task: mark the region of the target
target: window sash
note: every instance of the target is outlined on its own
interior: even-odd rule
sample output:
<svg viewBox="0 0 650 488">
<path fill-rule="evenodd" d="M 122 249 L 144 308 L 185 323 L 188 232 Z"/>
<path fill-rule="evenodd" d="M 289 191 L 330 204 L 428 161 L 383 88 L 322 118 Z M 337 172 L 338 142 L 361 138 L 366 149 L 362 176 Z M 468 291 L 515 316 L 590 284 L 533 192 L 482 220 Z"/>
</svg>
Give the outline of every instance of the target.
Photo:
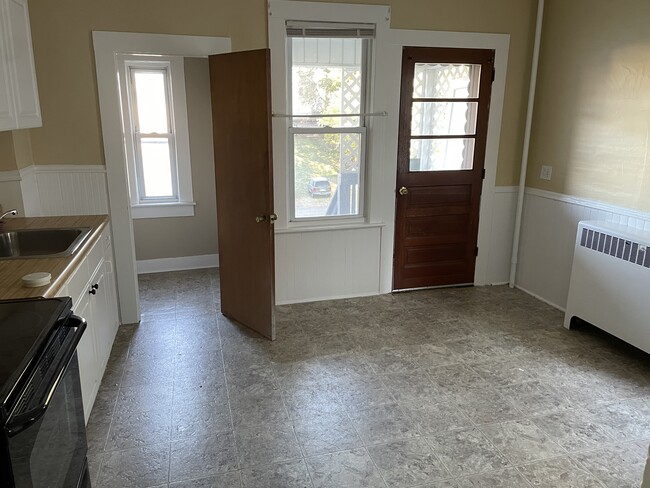
<svg viewBox="0 0 650 488">
<path fill-rule="evenodd" d="M 361 88 L 359 113 L 363 114 L 367 113 L 367 107 L 369 104 L 369 80 L 372 40 L 367 38 L 362 38 L 361 78 Z M 290 62 L 287 62 L 287 105 L 289 110 L 289 114 L 294 114 L 293 101 L 293 60 L 292 37 L 287 37 L 287 58 Z M 366 117 L 362 115 L 359 119 L 359 127 L 365 127 L 367 123 Z M 293 128 L 294 119 L 299 117 L 289 117 L 289 126 Z M 324 66 L 324 64 L 314 64 L 314 66 Z M 327 118 L 328 114 L 323 114 L 323 118 Z M 316 114 L 307 114 L 310 115 L 318 115 Z"/>
<path fill-rule="evenodd" d="M 138 204 L 167 203 L 179 202 L 179 185 L 175 128 L 173 113 L 173 101 L 171 89 L 171 71 L 169 62 L 141 62 L 133 61 L 127 63 L 129 96 L 132 130 L 132 135 L 136 176 L 137 200 Z M 138 112 L 137 93 L 134 75 L 139 71 L 163 72 L 164 76 L 166 105 L 167 125 L 169 132 L 163 133 L 144 133 L 140 132 Z M 146 191 L 142 152 L 142 140 L 147 139 L 168 139 L 170 172 L 172 180 L 172 196 L 147 196 Z"/>
<path fill-rule="evenodd" d="M 134 136 L 135 162 L 137 177 L 138 199 L 139 203 L 174 202 L 179 202 L 179 197 L 178 173 L 177 166 L 175 137 L 171 134 L 160 134 L 156 133 L 150 134 L 142 134 L 136 133 Z M 170 169 L 172 181 L 172 195 L 167 197 L 155 196 L 157 197 L 150 197 L 146 195 L 142 151 L 142 141 L 147 139 L 167 139 L 169 149 L 170 165 Z"/>
<path fill-rule="evenodd" d="M 288 131 L 289 142 L 288 147 L 288 153 L 289 159 L 292 163 L 289 173 L 289 196 L 291 204 L 290 207 L 290 221 L 294 222 L 313 221 L 330 221 L 333 219 L 341 220 L 348 219 L 357 219 L 365 215 L 365 187 L 367 132 L 366 127 L 350 127 L 332 128 L 328 127 L 320 128 L 300 128 L 290 127 Z M 294 142 L 294 136 L 302 134 L 347 134 L 345 133 L 360 134 L 360 140 L 359 189 L 359 206 L 358 213 L 349 215 L 340 215 L 313 217 L 296 217 L 295 179 L 296 169 L 294 162 L 295 149 Z"/>
<path fill-rule="evenodd" d="M 289 188 L 290 210 L 289 214 L 291 222 L 327 221 L 364 218 L 365 214 L 365 187 L 367 134 L 366 130 L 367 116 L 359 116 L 358 124 L 351 127 L 320 127 L 316 128 L 294 127 L 294 120 L 300 117 L 288 117 L 288 150 L 289 172 Z M 359 192 L 359 206 L 358 213 L 351 215 L 338 215 L 314 217 L 296 217 L 295 173 L 296 175 L 294 135 L 299 134 L 344 134 L 347 133 L 356 133 L 360 134 Z M 367 112 L 370 96 L 370 67 L 373 31 L 372 36 L 353 35 L 328 35 L 319 37 L 350 37 L 362 39 L 361 72 L 361 85 L 359 113 L 363 114 Z M 292 38 L 297 37 L 313 37 L 309 35 L 300 36 L 288 33 L 286 42 L 287 64 L 287 103 L 289 114 L 293 114 L 293 61 Z M 306 31 L 310 27 L 295 25 L 296 30 L 299 26 Z M 292 28 L 287 22 L 287 32 Z M 329 114 L 323 114 L 323 118 L 327 118 Z M 353 28 L 360 28 L 354 24 Z"/>
</svg>

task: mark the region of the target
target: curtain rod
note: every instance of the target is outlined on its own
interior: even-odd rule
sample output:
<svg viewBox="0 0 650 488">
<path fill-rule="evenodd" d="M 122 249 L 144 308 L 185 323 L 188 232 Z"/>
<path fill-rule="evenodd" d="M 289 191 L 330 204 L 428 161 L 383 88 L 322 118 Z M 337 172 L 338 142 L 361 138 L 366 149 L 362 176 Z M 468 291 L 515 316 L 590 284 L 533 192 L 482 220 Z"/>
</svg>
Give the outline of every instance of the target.
<svg viewBox="0 0 650 488">
<path fill-rule="evenodd" d="M 315 118 L 336 117 L 340 118 L 357 117 L 387 116 L 389 112 L 385 111 L 379 112 L 362 113 L 346 114 L 291 114 L 273 113 L 271 117 L 286 118 Z"/>
</svg>

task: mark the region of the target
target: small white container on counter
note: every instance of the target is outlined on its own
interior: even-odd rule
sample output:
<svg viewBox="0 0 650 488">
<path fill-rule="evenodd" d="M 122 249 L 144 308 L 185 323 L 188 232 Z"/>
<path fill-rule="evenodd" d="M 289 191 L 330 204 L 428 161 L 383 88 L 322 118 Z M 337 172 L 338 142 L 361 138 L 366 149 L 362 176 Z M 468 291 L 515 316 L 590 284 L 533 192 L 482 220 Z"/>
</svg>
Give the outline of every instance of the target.
<svg viewBox="0 0 650 488">
<path fill-rule="evenodd" d="M 51 274 L 46 272 L 37 272 L 35 273 L 27 274 L 21 278 L 24 286 L 29 287 L 39 287 L 44 286 L 50 284 L 51 280 Z"/>
</svg>

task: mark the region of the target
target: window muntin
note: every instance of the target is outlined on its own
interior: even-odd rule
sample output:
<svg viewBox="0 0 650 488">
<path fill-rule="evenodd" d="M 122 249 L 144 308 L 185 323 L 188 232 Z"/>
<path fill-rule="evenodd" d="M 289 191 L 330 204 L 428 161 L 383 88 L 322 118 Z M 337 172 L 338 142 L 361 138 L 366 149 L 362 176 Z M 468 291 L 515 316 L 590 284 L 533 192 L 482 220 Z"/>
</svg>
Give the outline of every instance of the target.
<svg viewBox="0 0 650 488">
<path fill-rule="evenodd" d="M 411 108 L 411 133 L 409 170 L 413 172 L 432 171 L 472 170 L 473 165 L 477 118 L 481 65 L 471 64 L 415 63 L 413 82 L 413 96 Z"/>
<path fill-rule="evenodd" d="M 309 36 L 305 29 L 302 37 L 288 37 L 289 68 L 289 112 L 294 116 L 289 118 L 289 142 L 291 220 L 296 220 L 358 217 L 363 215 L 363 188 L 365 169 L 366 117 L 362 115 L 367 112 L 368 78 L 368 67 L 371 39 L 359 37 L 341 37 L 333 30 L 328 31 L 326 36 L 321 37 Z M 314 192 L 310 185 L 310 180 L 326 178 L 331 186 L 331 192 Z M 345 35 L 358 35 L 359 31 L 354 29 L 345 31 Z"/>
</svg>

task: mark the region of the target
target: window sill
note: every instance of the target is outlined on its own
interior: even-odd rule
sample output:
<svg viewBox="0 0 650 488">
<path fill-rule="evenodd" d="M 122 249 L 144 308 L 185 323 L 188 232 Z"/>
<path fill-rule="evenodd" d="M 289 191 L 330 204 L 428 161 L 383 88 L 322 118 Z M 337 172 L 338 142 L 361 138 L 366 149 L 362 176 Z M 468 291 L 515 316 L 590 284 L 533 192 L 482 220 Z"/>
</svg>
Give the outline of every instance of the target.
<svg viewBox="0 0 650 488">
<path fill-rule="evenodd" d="M 131 205 L 132 217 L 134 219 L 158 218 L 181 217 L 194 217 L 194 212 L 195 202 L 183 202 L 179 203 L 166 203 L 144 204 Z"/>
<path fill-rule="evenodd" d="M 295 226 L 279 229 L 275 228 L 275 234 L 288 234 L 310 232 L 325 232 L 330 231 L 353 230 L 375 228 L 380 228 L 385 226 L 386 224 L 382 222 L 366 223 L 368 222 L 357 222 L 355 223 L 340 223 L 327 225 Z"/>
</svg>

